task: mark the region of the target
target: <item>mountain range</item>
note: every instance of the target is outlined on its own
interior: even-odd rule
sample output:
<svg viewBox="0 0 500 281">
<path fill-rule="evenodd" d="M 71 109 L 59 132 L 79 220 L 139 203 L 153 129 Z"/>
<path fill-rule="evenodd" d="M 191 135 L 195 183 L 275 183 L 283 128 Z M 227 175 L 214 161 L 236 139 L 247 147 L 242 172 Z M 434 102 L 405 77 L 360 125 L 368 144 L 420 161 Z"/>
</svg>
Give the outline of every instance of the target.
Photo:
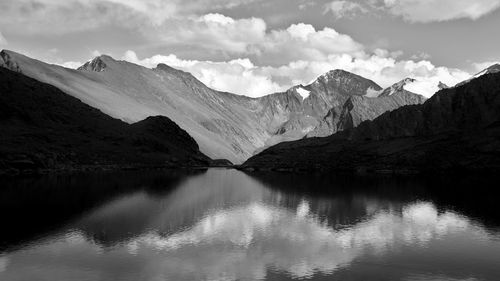
<svg viewBox="0 0 500 281">
<path fill-rule="evenodd" d="M 50 85 L 111 117 L 130 124 L 141 121 L 151 116 L 166 116 L 193 137 L 198 144 L 201 152 L 213 159 L 225 159 L 238 164 L 268 147 L 281 142 L 321 136 L 328 136 L 339 131 L 353 128 L 366 120 L 372 120 L 385 112 L 407 105 L 420 104 L 426 101 L 424 97 L 404 90 L 404 86 L 413 80 L 406 79 L 384 90 L 373 81 L 342 70 L 334 70 L 324 74 L 308 85 L 297 85 L 284 92 L 271 94 L 260 98 L 253 98 L 214 90 L 208 87 L 189 73 L 161 64 L 151 69 L 103 55 L 95 58 L 75 70 L 45 63 L 8 50 L 3 50 L 0 54 L 0 66 Z"/>
<path fill-rule="evenodd" d="M 270 148 L 251 158 L 241 166 L 245 169 L 271 169 L 287 171 L 294 170 L 335 170 L 397 172 L 425 172 L 450 170 L 459 171 L 465 170 L 486 171 L 500 169 L 500 75 L 499 66 L 495 65 L 481 72 L 470 80 L 451 88 L 444 88 L 422 104 L 405 106 L 385 113 L 373 120 L 364 121 L 355 128 L 349 129 L 324 138 L 313 138 L 279 144 Z"/>
</svg>

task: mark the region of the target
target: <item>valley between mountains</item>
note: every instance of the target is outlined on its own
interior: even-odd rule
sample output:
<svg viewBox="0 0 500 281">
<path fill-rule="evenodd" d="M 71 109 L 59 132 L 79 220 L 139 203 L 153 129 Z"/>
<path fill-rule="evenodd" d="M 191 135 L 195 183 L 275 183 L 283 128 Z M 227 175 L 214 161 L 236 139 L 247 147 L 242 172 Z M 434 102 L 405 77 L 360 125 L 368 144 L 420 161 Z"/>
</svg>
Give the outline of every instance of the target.
<svg viewBox="0 0 500 281">
<path fill-rule="evenodd" d="M 330 70 L 307 85 L 297 85 L 284 92 L 254 98 L 213 90 L 188 73 L 163 64 L 151 69 L 102 55 L 75 69 L 48 64 L 5 49 L 0 54 L 0 127 L 3 131 L 0 150 L 0 170 L 15 169 L 69 169 L 85 166 L 189 167 L 237 164 L 243 169 L 310 170 L 384 170 L 416 171 L 459 168 L 484 169 L 500 169 L 500 81 L 499 66 L 495 65 L 452 88 L 441 83 L 439 92 L 429 99 L 406 90 L 405 86 L 415 80 L 407 78 L 385 89 L 368 79 L 343 70 Z"/>
</svg>

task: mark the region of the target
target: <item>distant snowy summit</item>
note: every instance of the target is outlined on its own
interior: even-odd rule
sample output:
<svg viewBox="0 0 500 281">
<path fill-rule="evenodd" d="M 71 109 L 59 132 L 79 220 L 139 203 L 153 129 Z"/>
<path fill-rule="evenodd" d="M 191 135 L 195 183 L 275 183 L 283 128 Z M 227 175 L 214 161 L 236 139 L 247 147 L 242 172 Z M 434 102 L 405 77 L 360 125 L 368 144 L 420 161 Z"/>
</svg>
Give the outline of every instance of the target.
<svg viewBox="0 0 500 281">
<path fill-rule="evenodd" d="M 412 78 L 406 78 L 398 82 L 387 88 L 380 93 L 379 97 L 390 96 L 396 93 L 403 91 L 405 91 L 405 86 L 406 86 L 412 83 L 416 82 L 416 80 Z"/>
</svg>

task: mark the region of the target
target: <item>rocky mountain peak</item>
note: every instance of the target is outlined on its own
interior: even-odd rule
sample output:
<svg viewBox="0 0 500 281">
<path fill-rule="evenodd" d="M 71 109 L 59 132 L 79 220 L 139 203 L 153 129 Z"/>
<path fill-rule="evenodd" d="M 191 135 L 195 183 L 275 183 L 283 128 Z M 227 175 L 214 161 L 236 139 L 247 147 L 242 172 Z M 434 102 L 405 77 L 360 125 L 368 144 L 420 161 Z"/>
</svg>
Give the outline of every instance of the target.
<svg viewBox="0 0 500 281">
<path fill-rule="evenodd" d="M 205 85 L 194 76 L 190 73 L 185 71 L 174 68 L 168 65 L 163 63 L 159 63 L 156 68 L 153 68 L 153 72 L 154 71 L 162 73 L 166 73 L 169 75 L 175 76 L 175 77 L 183 79 L 186 83 L 194 85 L 194 84 L 199 85 L 203 84 L 205 87 Z"/>
<path fill-rule="evenodd" d="M 438 87 L 440 90 L 449 88 L 449 86 L 444 83 L 440 81 L 438 85 Z"/>
<path fill-rule="evenodd" d="M 172 71 L 180 71 L 164 63 L 159 63 L 155 69 L 171 72 Z"/>
<path fill-rule="evenodd" d="M 385 89 L 379 96 L 389 96 L 394 94 L 405 90 L 404 87 L 409 84 L 416 82 L 416 80 L 412 78 L 406 78 L 402 80 Z"/>
<path fill-rule="evenodd" d="M 373 81 L 356 74 L 340 69 L 334 69 L 320 76 L 312 83 L 307 86 L 313 90 L 323 92 L 328 96 L 339 96 L 365 95 L 368 89 L 370 88 L 376 91 L 383 90 L 380 86 Z"/>
<path fill-rule="evenodd" d="M 83 65 L 76 70 L 85 71 L 103 72 L 108 66 L 106 62 L 107 61 L 113 61 L 115 60 L 111 57 L 106 55 L 103 55 L 96 57 L 90 61 L 87 62 Z"/>
<path fill-rule="evenodd" d="M 17 54 L 13 52 L 5 49 L 0 52 L 0 67 L 4 67 L 13 71 L 20 72 L 21 72 L 19 65 L 13 60 L 12 55 L 13 54 Z"/>
<path fill-rule="evenodd" d="M 350 72 L 340 69 L 334 69 L 336 70 L 331 70 L 319 76 L 315 81 L 316 82 L 320 82 L 318 81 L 325 82 L 326 82 L 332 79 L 345 77 L 349 77 L 356 76 L 356 75 Z"/>
<path fill-rule="evenodd" d="M 159 63 L 156 68 L 153 69 L 166 72 L 172 74 L 186 76 L 192 76 L 191 73 L 180 70 L 172 67 L 168 65 L 163 63 Z"/>
</svg>

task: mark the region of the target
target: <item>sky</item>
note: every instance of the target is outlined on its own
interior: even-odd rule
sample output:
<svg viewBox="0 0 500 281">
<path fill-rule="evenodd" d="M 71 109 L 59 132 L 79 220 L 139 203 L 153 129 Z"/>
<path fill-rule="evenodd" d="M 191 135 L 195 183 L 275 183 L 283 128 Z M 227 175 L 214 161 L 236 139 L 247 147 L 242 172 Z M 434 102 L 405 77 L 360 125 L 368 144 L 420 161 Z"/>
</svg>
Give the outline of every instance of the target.
<svg viewBox="0 0 500 281">
<path fill-rule="evenodd" d="M 323 73 L 335 69 L 344 69 L 373 80 L 385 88 L 407 77 L 418 79 L 409 89 L 429 97 L 437 91 L 437 85 L 441 81 L 450 86 L 469 78 L 473 74 L 500 60 L 500 38 L 498 29 L 500 25 L 500 0 L 241 0 L 0 0 L 0 48 L 12 50 L 43 61 L 74 68 L 101 54 L 149 67 L 162 63 L 190 72 L 207 85 L 215 89 L 255 97 L 285 90 L 294 85 L 307 84 Z"/>
</svg>

